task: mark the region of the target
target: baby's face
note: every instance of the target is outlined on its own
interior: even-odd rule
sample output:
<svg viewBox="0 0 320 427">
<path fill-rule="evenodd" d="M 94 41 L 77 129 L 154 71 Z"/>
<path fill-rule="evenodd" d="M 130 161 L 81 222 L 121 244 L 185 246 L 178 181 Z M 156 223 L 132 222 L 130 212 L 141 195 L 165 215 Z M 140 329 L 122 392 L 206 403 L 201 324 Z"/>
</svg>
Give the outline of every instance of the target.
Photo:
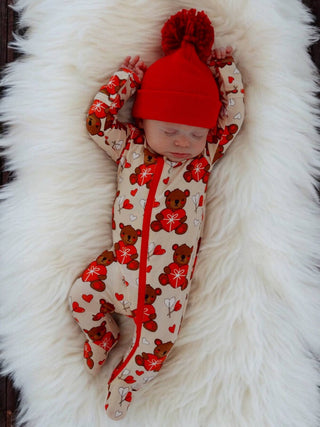
<svg viewBox="0 0 320 427">
<path fill-rule="evenodd" d="M 209 129 L 181 124 L 145 119 L 141 122 L 144 129 L 148 145 L 155 152 L 166 157 L 171 161 L 178 162 L 193 158 L 202 153 L 205 147 Z"/>
</svg>

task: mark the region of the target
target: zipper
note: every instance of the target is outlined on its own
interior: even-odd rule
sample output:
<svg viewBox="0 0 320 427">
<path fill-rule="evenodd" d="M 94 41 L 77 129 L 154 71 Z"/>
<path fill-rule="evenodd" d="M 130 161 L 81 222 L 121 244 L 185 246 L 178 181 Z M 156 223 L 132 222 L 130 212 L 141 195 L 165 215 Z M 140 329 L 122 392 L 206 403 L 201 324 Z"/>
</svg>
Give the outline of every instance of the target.
<svg viewBox="0 0 320 427">
<path fill-rule="evenodd" d="M 163 157 L 158 157 L 155 171 L 151 183 L 145 207 L 142 227 L 141 238 L 140 260 L 139 273 L 139 288 L 137 310 L 137 314 L 135 318 L 136 328 L 136 339 L 132 349 L 126 358 L 114 371 L 109 381 L 109 385 L 113 381 L 126 366 L 131 359 L 139 345 L 141 335 L 143 315 L 143 311 L 145 298 L 148 252 L 149 238 L 151 218 L 153 206 L 154 204 L 156 191 L 160 180 L 164 164 L 164 160 Z"/>
</svg>

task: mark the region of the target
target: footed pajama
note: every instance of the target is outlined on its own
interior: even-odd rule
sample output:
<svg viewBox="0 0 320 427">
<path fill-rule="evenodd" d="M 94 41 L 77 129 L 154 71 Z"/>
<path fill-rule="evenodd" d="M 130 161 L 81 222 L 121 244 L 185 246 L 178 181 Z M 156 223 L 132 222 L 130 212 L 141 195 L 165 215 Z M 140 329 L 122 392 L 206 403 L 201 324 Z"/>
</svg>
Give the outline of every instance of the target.
<svg viewBox="0 0 320 427">
<path fill-rule="evenodd" d="M 115 74 L 96 96 L 88 114 L 87 127 L 92 138 L 118 165 L 118 189 L 114 203 L 112 223 L 113 235 L 113 245 L 97 257 L 85 270 L 73 285 L 70 294 L 70 303 L 74 317 L 85 334 L 84 355 L 86 365 L 93 374 L 103 365 L 108 353 L 119 341 L 119 329 L 111 313 L 117 313 L 130 317 L 135 324 L 135 332 L 132 344 L 113 372 L 108 384 L 106 407 L 107 414 L 115 420 L 123 418 L 137 390 L 156 376 L 178 336 L 187 302 L 203 224 L 207 184 L 213 164 L 221 157 L 240 129 L 243 119 L 243 88 L 240 74 L 231 57 L 224 60 L 213 61 L 211 69 L 219 84 L 223 106 L 216 128 L 209 132 L 208 139 L 204 152 L 195 158 L 180 162 L 173 162 L 154 152 L 148 147 L 143 131 L 132 125 L 119 122 L 116 117 L 118 111 L 134 93 L 139 84 L 137 76 L 129 70 L 123 68 Z"/>
</svg>

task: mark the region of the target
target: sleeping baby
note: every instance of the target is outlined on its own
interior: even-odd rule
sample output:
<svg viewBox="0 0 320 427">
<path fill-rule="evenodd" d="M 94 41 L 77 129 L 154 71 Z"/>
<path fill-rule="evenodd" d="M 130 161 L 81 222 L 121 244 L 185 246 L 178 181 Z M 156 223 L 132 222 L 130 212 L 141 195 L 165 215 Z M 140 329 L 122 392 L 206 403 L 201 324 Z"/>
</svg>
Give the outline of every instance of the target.
<svg viewBox="0 0 320 427">
<path fill-rule="evenodd" d="M 98 92 L 88 112 L 87 127 L 90 136 L 117 164 L 117 187 L 112 216 L 113 245 L 97 256 L 74 283 L 70 293 L 70 303 L 73 315 L 85 335 L 84 358 L 88 370 L 94 374 L 102 367 L 110 351 L 119 342 L 120 332 L 112 313 L 122 314 L 132 319 L 136 327 L 131 346 L 115 368 L 109 380 L 105 407 L 108 415 L 115 420 L 122 419 L 139 389 L 157 375 L 177 339 L 186 307 L 199 248 L 205 212 L 206 192 L 213 165 L 222 158 L 239 131 L 243 121 L 244 111 L 244 92 L 240 73 L 233 60 L 231 47 L 212 50 L 214 31 L 206 13 L 183 9 L 167 21 L 162 30 L 162 47 L 165 55 L 147 68 L 140 57 L 127 57 L 121 67 Z M 132 112 L 136 124 L 120 122 L 117 118 L 119 110 L 135 94 Z"/>
</svg>

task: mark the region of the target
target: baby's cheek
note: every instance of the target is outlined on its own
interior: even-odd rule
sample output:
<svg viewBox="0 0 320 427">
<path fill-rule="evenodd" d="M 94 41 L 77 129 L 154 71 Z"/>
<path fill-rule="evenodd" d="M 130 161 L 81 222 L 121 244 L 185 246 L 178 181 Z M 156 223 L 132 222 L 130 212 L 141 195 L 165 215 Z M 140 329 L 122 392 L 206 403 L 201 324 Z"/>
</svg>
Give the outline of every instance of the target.
<svg viewBox="0 0 320 427">
<path fill-rule="evenodd" d="M 205 148 L 206 144 L 206 140 L 207 139 L 203 140 L 197 144 L 196 149 L 196 155 L 201 154 Z"/>
</svg>

